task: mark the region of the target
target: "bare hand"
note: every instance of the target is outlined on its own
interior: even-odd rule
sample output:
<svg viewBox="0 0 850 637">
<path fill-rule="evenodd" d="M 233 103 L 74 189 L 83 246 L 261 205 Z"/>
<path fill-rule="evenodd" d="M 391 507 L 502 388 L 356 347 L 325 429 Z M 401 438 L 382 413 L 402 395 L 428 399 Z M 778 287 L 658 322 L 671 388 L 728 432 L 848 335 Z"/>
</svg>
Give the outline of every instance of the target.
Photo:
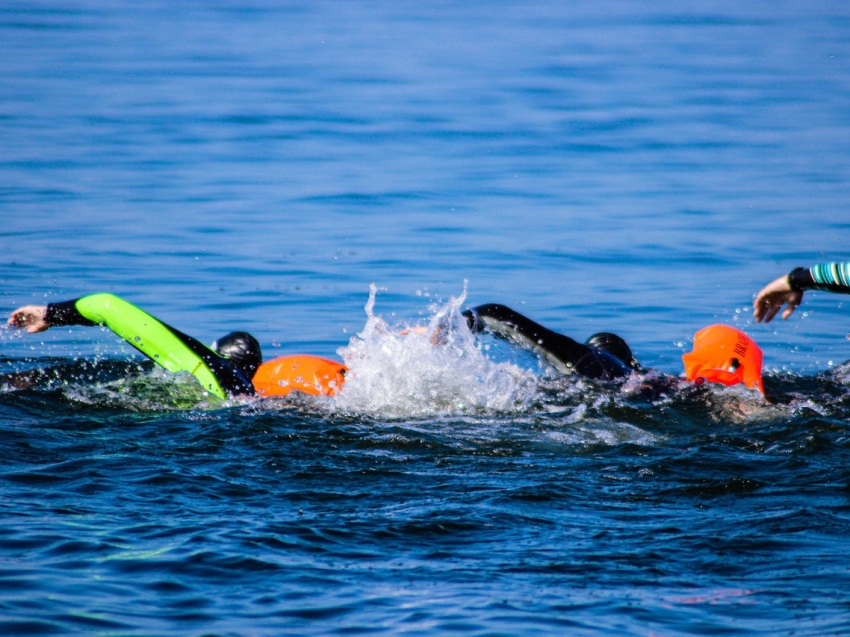
<svg viewBox="0 0 850 637">
<path fill-rule="evenodd" d="M 753 302 L 753 315 L 757 322 L 770 322 L 786 302 L 788 304 L 782 314 L 782 319 L 787 319 L 802 302 L 803 292 L 792 290 L 787 274 L 775 280 L 760 291 Z"/>
<path fill-rule="evenodd" d="M 8 320 L 8 326 L 21 329 L 27 327 L 27 333 L 36 333 L 46 331 L 50 327 L 45 320 L 46 306 L 41 306 L 32 305 L 19 308 L 13 312 Z"/>
<path fill-rule="evenodd" d="M 431 344 L 436 346 L 445 344 L 445 336 L 443 333 L 443 326 L 439 325 L 430 338 Z M 429 326 L 415 326 L 403 329 L 398 333 L 401 335 L 415 334 L 419 335 L 423 334 L 427 334 L 429 330 Z"/>
</svg>

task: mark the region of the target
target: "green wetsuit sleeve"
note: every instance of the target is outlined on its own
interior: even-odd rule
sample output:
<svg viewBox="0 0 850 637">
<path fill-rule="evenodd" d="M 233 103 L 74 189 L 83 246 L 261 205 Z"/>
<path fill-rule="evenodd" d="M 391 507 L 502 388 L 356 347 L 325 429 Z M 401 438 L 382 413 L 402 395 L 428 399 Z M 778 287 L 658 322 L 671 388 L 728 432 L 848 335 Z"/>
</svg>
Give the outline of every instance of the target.
<svg viewBox="0 0 850 637">
<path fill-rule="evenodd" d="M 155 362 L 170 372 L 188 372 L 197 378 L 203 388 L 219 398 L 227 398 L 227 393 L 208 363 L 218 356 L 200 343 L 170 327 L 128 302 L 112 294 L 100 293 L 80 298 L 75 303 L 76 309 L 82 317 L 96 324 L 104 325 Z"/>
</svg>

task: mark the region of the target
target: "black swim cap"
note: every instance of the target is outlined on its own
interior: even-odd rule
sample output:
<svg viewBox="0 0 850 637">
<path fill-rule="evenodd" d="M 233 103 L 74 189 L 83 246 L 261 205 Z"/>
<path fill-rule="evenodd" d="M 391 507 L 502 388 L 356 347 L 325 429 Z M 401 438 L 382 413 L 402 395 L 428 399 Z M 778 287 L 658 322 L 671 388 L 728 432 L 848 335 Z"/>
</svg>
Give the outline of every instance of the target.
<svg viewBox="0 0 850 637">
<path fill-rule="evenodd" d="M 248 380 L 252 379 L 254 374 L 262 361 L 262 355 L 260 346 L 257 340 L 249 333 L 240 331 L 227 334 L 213 343 L 211 349 L 242 371 L 246 374 Z"/>
<path fill-rule="evenodd" d="M 640 370 L 641 366 L 624 340 L 616 334 L 606 332 L 602 332 L 593 335 L 585 342 L 589 346 L 604 351 L 616 357 L 633 370 Z"/>
</svg>

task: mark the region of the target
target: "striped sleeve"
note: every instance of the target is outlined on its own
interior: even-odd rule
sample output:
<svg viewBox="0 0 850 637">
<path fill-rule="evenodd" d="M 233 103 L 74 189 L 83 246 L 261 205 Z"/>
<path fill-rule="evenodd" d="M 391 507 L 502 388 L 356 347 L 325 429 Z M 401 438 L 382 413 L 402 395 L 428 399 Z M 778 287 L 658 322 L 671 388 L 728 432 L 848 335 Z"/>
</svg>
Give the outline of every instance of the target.
<svg viewBox="0 0 850 637">
<path fill-rule="evenodd" d="M 850 294 L 850 262 L 835 262 L 812 266 L 809 270 L 812 279 L 812 283 L 807 288 Z"/>
</svg>

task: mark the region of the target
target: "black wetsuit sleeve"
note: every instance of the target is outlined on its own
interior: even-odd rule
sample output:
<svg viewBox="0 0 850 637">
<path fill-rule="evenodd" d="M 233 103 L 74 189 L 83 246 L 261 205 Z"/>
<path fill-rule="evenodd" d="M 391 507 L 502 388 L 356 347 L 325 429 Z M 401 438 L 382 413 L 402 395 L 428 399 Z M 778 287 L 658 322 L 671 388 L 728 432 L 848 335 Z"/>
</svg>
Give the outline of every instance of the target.
<svg viewBox="0 0 850 637">
<path fill-rule="evenodd" d="M 78 310 L 76 306 L 77 299 L 58 303 L 48 304 L 45 314 L 45 321 L 50 327 L 54 327 L 70 325 L 76 325 L 93 326 L 98 324 L 84 317 Z"/>
<path fill-rule="evenodd" d="M 486 304 L 464 312 L 471 330 L 475 333 L 488 330 L 504 337 L 528 341 L 527 344 L 547 351 L 567 365 L 572 365 L 583 356 L 589 352 L 591 348 L 568 337 L 550 330 L 506 306 L 498 304 Z"/>
<path fill-rule="evenodd" d="M 571 338 L 548 329 L 506 306 L 498 304 L 485 304 L 463 312 L 470 330 L 475 333 L 487 330 L 505 338 L 512 339 L 533 349 L 541 354 L 557 367 L 562 367 L 592 379 L 610 379 L 626 376 L 631 372 L 624 363 L 611 354 L 578 342 Z"/>
</svg>

